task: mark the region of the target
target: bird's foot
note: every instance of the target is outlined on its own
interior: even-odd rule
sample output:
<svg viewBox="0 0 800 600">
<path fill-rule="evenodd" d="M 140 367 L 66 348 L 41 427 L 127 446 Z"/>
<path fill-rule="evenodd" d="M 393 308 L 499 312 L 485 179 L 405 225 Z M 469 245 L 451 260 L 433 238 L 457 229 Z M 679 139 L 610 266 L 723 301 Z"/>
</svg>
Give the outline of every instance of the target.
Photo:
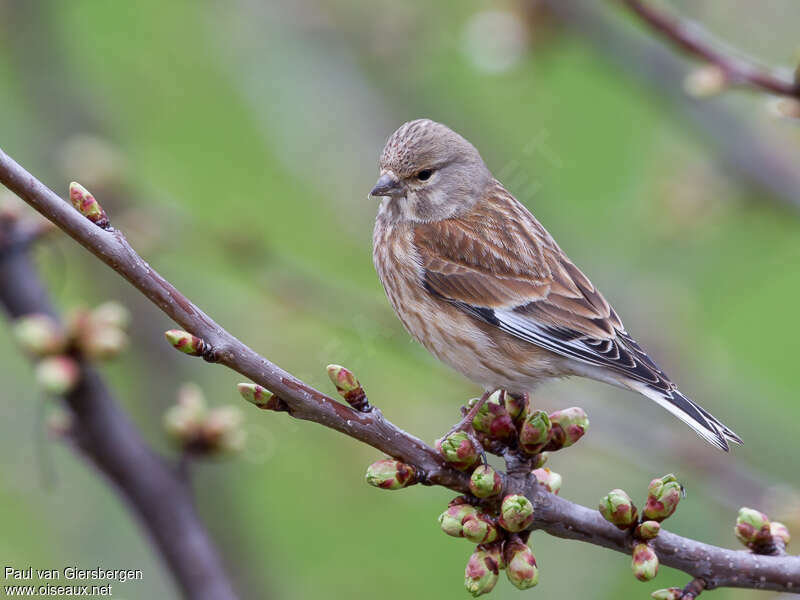
<svg viewBox="0 0 800 600">
<path fill-rule="evenodd" d="M 486 402 L 493 392 L 486 391 L 470 409 L 466 411 L 462 419 L 449 430 L 442 439 L 444 439 L 458 432 L 463 432 L 475 448 L 481 459 L 482 464 L 487 464 L 486 454 L 484 449 L 476 434 L 473 424 L 473 420 L 482 407 Z"/>
</svg>

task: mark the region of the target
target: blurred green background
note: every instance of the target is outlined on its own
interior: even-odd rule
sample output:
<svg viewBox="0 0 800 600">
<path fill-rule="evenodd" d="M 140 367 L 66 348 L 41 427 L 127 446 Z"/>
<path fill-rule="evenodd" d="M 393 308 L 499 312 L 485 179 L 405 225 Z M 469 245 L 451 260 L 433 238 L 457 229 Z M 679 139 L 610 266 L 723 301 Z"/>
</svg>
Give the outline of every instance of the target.
<svg viewBox="0 0 800 600">
<path fill-rule="evenodd" d="M 548 408 L 582 405 L 593 419 L 591 435 L 548 465 L 564 475 L 563 497 L 591 506 L 612 487 L 623 487 L 641 501 L 651 477 L 676 471 L 689 493 L 668 528 L 712 543 L 736 547 L 732 531 L 737 507 L 750 504 L 800 530 L 797 484 L 797 352 L 800 329 L 794 316 L 800 291 L 800 229 L 791 188 L 782 196 L 755 184 L 726 158 L 726 143 L 686 116 L 699 102 L 680 99 L 681 79 L 640 79 L 642 55 L 611 62 L 606 47 L 531 2 L 359 2 L 355 0 L 199 1 L 0 0 L 0 146 L 62 195 L 72 179 L 88 185 L 145 259 L 217 320 L 265 356 L 319 388 L 331 390 L 323 367 L 332 361 L 352 367 L 387 418 L 430 442 L 456 421 L 459 405 L 478 391 L 411 342 L 385 300 L 371 263 L 371 233 L 376 205 L 369 197 L 383 140 L 405 120 L 426 116 L 448 124 L 476 144 L 490 168 L 538 217 L 617 308 L 628 328 L 686 391 L 747 441 L 728 456 L 715 451 L 661 409 L 637 396 L 588 381 L 559 382 L 539 390 L 536 402 Z M 435 487 L 386 494 L 364 485 L 364 470 L 380 453 L 321 427 L 244 407 L 250 439 L 241 457 L 196 466 L 197 503 L 244 598 L 464 598 L 463 571 L 471 546 L 440 534 L 435 519 L 453 494 Z M 118 585 L 115 598 L 177 598 L 172 582 L 114 492 L 65 446 L 42 442 L 43 397 L 32 382 L 32 368 L 14 347 L 5 323 L 0 326 L 0 564 L 38 567 L 142 568 L 145 581 Z M 174 324 L 68 238 L 58 236 L 37 250 L 37 261 L 60 308 L 117 299 L 134 311 L 133 348 L 104 370 L 127 411 L 151 443 L 169 453 L 160 420 L 182 382 L 198 382 L 213 404 L 240 403 L 234 373 L 185 358 L 165 346 L 162 332 Z M 531 539 L 541 570 L 540 585 L 525 595 L 547 598 L 634 598 L 661 587 L 686 584 L 686 576 L 666 568 L 648 585 L 633 580 L 626 556 L 539 533 Z M 761 4 L 712 0 L 699 7 L 687 0 L 673 4 L 739 46 L 775 64 L 792 63 L 800 7 L 790 0 Z M 702 102 L 702 110 L 727 112 L 741 128 L 741 154 L 750 165 L 797 159 L 798 123 L 772 117 L 763 95 L 734 92 Z M 592 4 L 615 19 L 621 35 L 641 35 L 612 3 Z M 714 599 L 769 597 L 763 592 L 720 590 Z M 493 598 L 519 597 L 520 592 L 501 580 Z"/>
</svg>

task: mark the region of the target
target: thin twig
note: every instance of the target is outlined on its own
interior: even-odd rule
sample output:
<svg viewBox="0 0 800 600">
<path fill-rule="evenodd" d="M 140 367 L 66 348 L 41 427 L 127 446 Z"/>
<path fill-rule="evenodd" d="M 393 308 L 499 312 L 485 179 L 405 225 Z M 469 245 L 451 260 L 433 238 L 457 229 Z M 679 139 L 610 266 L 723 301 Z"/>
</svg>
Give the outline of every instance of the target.
<svg viewBox="0 0 800 600">
<path fill-rule="evenodd" d="M 428 483 L 440 485 L 462 493 L 468 492 L 468 475 L 447 466 L 433 448 L 387 421 L 377 408 L 368 413 L 358 412 L 309 386 L 252 350 L 211 319 L 138 256 L 119 231 L 101 229 L 83 217 L 68 204 L 0 150 L 0 181 L 127 280 L 184 329 L 203 340 L 214 349 L 204 357 L 225 365 L 278 395 L 286 403 L 290 416 L 321 424 L 365 443 L 424 472 Z M 759 556 L 746 551 L 735 551 L 717 547 L 662 531 L 653 543 L 662 563 L 704 580 L 710 588 L 723 586 L 800 592 L 800 556 Z M 535 520 L 532 527 L 562 538 L 582 541 L 624 553 L 630 554 L 630 541 L 626 534 L 603 519 L 599 512 L 568 501 L 546 491 L 530 477 L 519 477 L 512 482 L 515 488 L 520 488 L 535 506 Z"/>
</svg>

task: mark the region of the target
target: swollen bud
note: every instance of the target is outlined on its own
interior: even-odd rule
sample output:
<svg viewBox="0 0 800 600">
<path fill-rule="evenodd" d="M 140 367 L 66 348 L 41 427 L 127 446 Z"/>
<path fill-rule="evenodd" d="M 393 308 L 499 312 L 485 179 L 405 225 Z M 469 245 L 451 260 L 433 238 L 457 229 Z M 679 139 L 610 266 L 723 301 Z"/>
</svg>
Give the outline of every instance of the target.
<svg viewBox="0 0 800 600">
<path fill-rule="evenodd" d="M 497 540 L 499 536 L 498 528 L 493 519 L 484 513 L 477 512 L 474 516 L 465 518 L 462 527 L 463 537 L 476 544 L 484 544 L 493 542 Z"/>
<path fill-rule="evenodd" d="M 770 522 L 770 532 L 773 537 L 779 539 L 783 542 L 784 546 L 788 546 L 791 538 L 788 528 L 783 523 L 775 521 Z"/>
<path fill-rule="evenodd" d="M 235 406 L 222 406 L 210 410 L 202 424 L 201 437 L 205 448 L 207 452 L 231 454 L 242 450 L 246 440 L 246 433 L 242 426 L 243 417 L 241 411 Z"/>
<path fill-rule="evenodd" d="M 631 499 L 626 492 L 620 489 L 612 490 L 602 498 L 598 507 L 601 514 L 605 519 L 622 530 L 630 529 L 637 521 L 637 510 Z"/>
<path fill-rule="evenodd" d="M 237 388 L 241 396 L 246 400 L 261 409 L 267 410 L 286 411 L 287 409 L 285 402 L 268 390 L 260 385 L 247 382 L 249 383 L 241 383 L 237 384 Z"/>
<path fill-rule="evenodd" d="M 772 537 L 771 528 L 771 524 L 767 516 L 763 513 L 759 511 L 745 507 L 739 509 L 735 529 L 735 535 L 745 546 L 752 546 L 770 542 Z"/>
<path fill-rule="evenodd" d="M 680 588 L 675 587 L 666 588 L 657 590 L 651 593 L 651 597 L 655 600 L 681 600 L 684 596 L 684 591 Z"/>
<path fill-rule="evenodd" d="M 552 471 L 548 468 L 538 468 L 533 471 L 533 473 L 539 483 L 540 484 L 551 493 L 558 494 L 562 485 L 562 475 Z"/>
<path fill-rule="evenodd" d="M 526 414 L 519 431 L 519 444 L 521 449 L 526 453 L 531 455 L 536 454 L 541 451 L 548 442 L 551 434 L 551 421 L 548 415 L 544 411 L 536 410 Z"/>
<path fill-rule="evenodd" d="M 109 227 L 109 221 L 102 207 L 88 190 L 78 183 L 72 182 L 69 187 L 69 193 L 71 202 L 76 209 L 85 217 L 100 227 L 106 229 Z"/>
<path fill-rule="evenodd" d="M 649 540 L 655 538 L 659 534 L 661 526 L 659 522 L 650 520 L 643 522 L 636 527 L 634 535 L 635 538 L 645 540 Z"/>
<path fill-rule="evenodd" d="M 682 487 L 673 474 L 668 474 L 661 478 L 653 479 L 649 485 L 647 501 L 642 513 L 644 518 L 648 520 L 662 521 L 670 516 L 674 513 L 681 498 L 683 491 Z"/>
<path fill-rule="evenodd" d="M 417 482 L 415 469 L 411 466 L 396 460 L 390 459 L 384 459 L 371 464 L 368 468 L 366 474 L 366 480 L 368 484 L 382 489 L 393 490 L 401 489 Z"/>
<path fill-rule="evenodd" d="M 684 80 L 683 85 L 684 91 L 689 95 L 696 98 L 703 98 L 712 96 L 723 91 L 727 84 L 727 77 L 724 71 L 719 67 L 715 65 L 705 65 L 697 68 L 690 72 Z"/>
<path fill-rule="evenodd" d="M 636 578 L 641 581 L 648 581 L 654 578 L 658 572 L 659 562 L 658 557 L 650 546 L 645 543 L 639 543 L 634 546 L 631 567 Z"/>
<path fill-rule="evenodd" d="M 502 486 L 502 482 L 498 473 L 490 465 L 479 465 L 472 473 L 470 480 L 469 487 L 472 494 L 479 498 L 486 498 L 500 493 Z"/>
<path fill-rule="evenodd" d="M 202 339 L 182 330 L 173 329 L 165 332 L 165 337 L 170 344 L 179 351 L 191 356 L 201 356 L 205 349 L 206 344 Z"/>
<path fill-rule="evenodd" d="M 466 470 L 477 462 L 479 457 L 477 450 L 467 433 L 461 431 L 457 431 L 442 439 L 436 441 L 436 446 L 446 461 L 459 470 Z"/>
<path fill-rule="evenodd" d="M 530 526 L 534 519 L 534 510 L 532 504 L 525 496 L 516 494 L 506 496 L 503 500 L 501 507 L 501 513 L 498 521 L 501 526 L 508 531 L 513 532 L 518 532 L 523 530 Z"/>
<path fill-rule="evenodd" d="M 516 429 L 511 416 L 506 409 L 506 399 L 508 396 L 504 390 L 498 390 L 489 396 L 487 400 L 481 407 L 473 420 L 473 426 L 475 430 L 488 435 L 491 439 L 500 440 L 506 440 L 510 439 L 516 435 Z M 470 400 L 470 406 L 479 400 L 477 399 Z"/>
<path fill-rule="evenodd" d="M 467 564 L 465 571 L 465 588 L 475 597 L 491 592 L 497 582 L 499 575 L 499 567 L 500 563 L 499 550 L 493 548 L 479 547 L 471 556 Z"/>
<path fill-rule="evenodd" d="M 505 404 L 507 412 L 515 421 L 524 416 L 526 410 L 530 402 L 528 393 L 524 393 L 520 395 L 513 395 L 507 392 L 505 393 Z"/>
<path fill-rule="evenodd" d="M 588 417 L 583 409 L 579 407 L 573 407 L 551 413 L 549 417 L 552 424 L 551 439 L 545 448 L 548 450 L 556 450 L 573 445 L 585 434 L 589 426 L 589 421 Z"/>
<path fill-rule="evenodd" d="M 78 382 L 80 377 L 80 369 L 78 363 L 68 356 L 59 355 L 55 356 L 46 357 L 39 361 L 35 369 L 35 378 L 45 391 L 54 395 L 63 395 L 68 393 L 74 389 Z"/>
<path fill-rule="evenodd" d="M 38 357 L 62 353 L 67 347 L 67 338 L 63 329 L 57 321 L 47 314 L 37 313 L 27 315 L 16 319 L 13 324 L 13 333 L 17 341 L 24 351 Z"/>
<path fill-rule="evenodd" d="M 332 364 L 327 366 L 326 370 L 330 379 L 335 386 L 338 392 L 353 408 L 362 412 L 368 412 L 371 408 L 363 388 L 352 372 L 346 368 L 339 365 Z"/>
<path fill-rule="evenodd" d="M 538 582 L 538 570 L 535 558 L 530 548 L 516 536 L 513 536 L 517 539 L 511 539 L 506 542 L 504 550 L 507 577 L 513 585 L 520 589 L 527 589 L 535 586 Z"/>
<path fill-rule="evenodd" d="M 443 531 L 448 535 L 455 537 L 464 537 L 463 532 L 463 525 L 465 521 L 475 518 L 478 511 L 474 506 L 467 504 L 457 504 L 449 506 L 447 510 L 440 515 L 438 520 Z"/>
</svg>

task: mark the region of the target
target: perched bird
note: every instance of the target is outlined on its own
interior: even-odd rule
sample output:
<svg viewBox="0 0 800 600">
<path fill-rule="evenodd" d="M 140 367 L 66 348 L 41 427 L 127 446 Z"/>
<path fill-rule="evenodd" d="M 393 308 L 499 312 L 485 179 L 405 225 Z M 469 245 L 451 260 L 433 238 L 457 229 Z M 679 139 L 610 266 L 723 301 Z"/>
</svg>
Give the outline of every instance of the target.
<svg viewBox="0 0 800 600">
<path fill-rule="evenodd" d="M 545 379 L 578 375 L 637 391 L 664 407 L 713 445 L 728 451 L 728 440 L 741 444 L 741 439 L 715 417 L 681 393 L 625 329 L 618 315 L 592 283 L 569 259 L 537 219 L 494 178 L 473 145 L 446 126 L 425 118 L 405 123 L 390 136 L 379 159 L 380 176 L 370 195 L 382 198 L 373 233 L 374 264 L 391 305 L 410 334 L 438 358 L 490 392 L 502 388 L 515 395 L 528 392 Z"/>
</svg>

